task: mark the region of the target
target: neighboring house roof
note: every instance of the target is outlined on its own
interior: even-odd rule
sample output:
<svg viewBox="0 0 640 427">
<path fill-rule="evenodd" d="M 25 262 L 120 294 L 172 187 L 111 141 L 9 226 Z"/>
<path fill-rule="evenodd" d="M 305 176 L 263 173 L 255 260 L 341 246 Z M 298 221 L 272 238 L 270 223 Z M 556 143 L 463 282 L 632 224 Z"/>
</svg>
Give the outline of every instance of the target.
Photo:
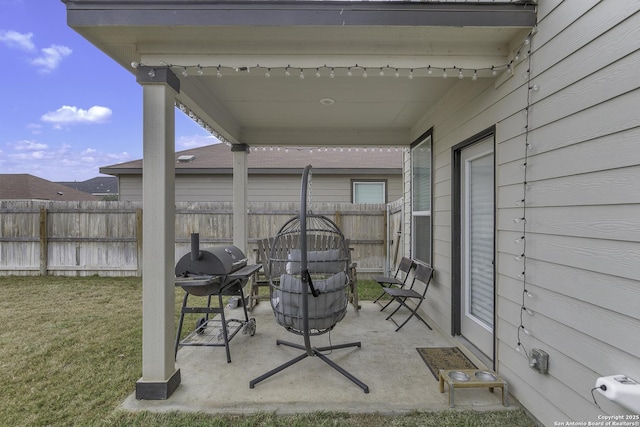
<svg viewBox="0 0 640 427">
<path fill-rule="evenodd" d="M 402 170 L 402 150 L 394 147 L 388 148 L 351 148 L 329 147 L 325 148 L 293 147 L 256 147 L 251 149 L 248 158 L 249 174 L 299 174 L 305 166 L 311 164 L 315 173 L 382 174 L 400 174 Z M 233 169 L 233 154 L 228 146 L 221 143 L 178 152 L 175 154 L 176 164 L 176 174 L 231 174 Z M 142 159 L 100 168 L 100 172 L 108 175 L 138 174 L 142 172 Z"/>
<path fill-rule="evenodd" d="M 99 200 L 99 198 L 90 194 L 67 187 L 58 183 L 53 182 L 28 174 L 0 174 L 0 199 L 5 200 L 51 200 L 72 201 Z"/>
<path fill-rule="evenodd" d="M 64 182 L 57 182 L 60 184 L 87 193 L 101 196 L 105 195 L 118 194 L 118 187 L 117 178 L 113 177 L 95 177 L 84 181 Z"/>
</svg>

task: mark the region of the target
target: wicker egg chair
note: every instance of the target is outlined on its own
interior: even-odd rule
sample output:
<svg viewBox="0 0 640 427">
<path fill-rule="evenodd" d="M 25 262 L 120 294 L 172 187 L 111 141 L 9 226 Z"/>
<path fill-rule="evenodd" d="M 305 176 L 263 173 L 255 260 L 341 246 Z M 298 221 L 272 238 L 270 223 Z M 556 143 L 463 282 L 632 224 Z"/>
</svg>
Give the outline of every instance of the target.
<svg viewBox="0 0 640 427">
<path fill-rule="evenodd" d="M 368 393 L 368 386 L 328 358 L 325 352 L 350 347 L 361 347 L 361 343 L 357 342 L 319 347 L 312 346 L 311 337 L 330 332 L 346 314 L 350 279 L 350 252 L 344 236 L 336 224 L 327 217 L 313 214 L 307 210 L 308 205 L 311 169 L 310 165 L 304 169 L 301 188 L 301 206 L 299 215 L 292 218 L 283 225 L 273 240 L 270 250 L 269 268 L 270 298 L 276 322 L 290 332 L 303 337 L 304 345 L 277 339 L 276 344 L 304 350 L 304 353 L 249 382 L 251 387 L 309 356 L 317 357 L 335 369 Z"/>
</svg>

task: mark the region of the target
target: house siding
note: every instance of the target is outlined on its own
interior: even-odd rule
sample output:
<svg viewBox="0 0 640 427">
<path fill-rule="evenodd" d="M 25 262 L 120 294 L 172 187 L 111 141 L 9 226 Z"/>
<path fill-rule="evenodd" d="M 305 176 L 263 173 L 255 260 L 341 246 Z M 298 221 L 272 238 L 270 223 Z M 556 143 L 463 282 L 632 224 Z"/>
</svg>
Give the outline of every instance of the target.
<svg viewBox="0 0 640 427">
<path fill-rule="evenodd" d="M 630 412 L 595 393 L 600 409 L 593 402 L 591 391 L 598 377 L 622 373 L 640 381 L 640 311 L 636 310 L 640 299 L 640 120 L 637 110 L 640 100 L 638 70 L 640 66 L 640 2 L 629 0 L 610 2 L 591 0 L 539 1 L 537 32 L 532 36 L 531 83 L 539 86 L 539 91 L 531 91 L 527 117 L 527 59 L 515 66 L 513 76 L 501 75 L 493 82 L 463 80 L 453 87 L 412 132 L 414 138 L 433 127 L 433 208 L 433 263 L 436 271 L 425 311 L 443 331 L 451 330 L 451 189 L 451 147 L 492 126 L 496 125 L 496 245 L 497 339 L 496 370 L 508 380 L 511 392 L 544 426 L 559 421 L 597 421 L 600 414 L 620 415 Z M 527 357 L 515 350 L 522 306 L 523 282 L 517 277 L 524 266 L 514 259 L 524 248 L 515 242 L 524 228 L 512 220 L 523 215 L 523 209 L 514 203 L 523 197 L 525 140 L 533 146 L 527 155 L 526 228 L 526 287 L 534 296 L 525 302 L 535 315 L 524 314 L 523 323 L 532 334 L 519 336 L 525 349 L 539 348 L 549 353 L 549 374 L 542 375 L 529 368 Z M 410 187 L 410 174 L 405 173 L 405 190 Z M 410 231 L 410 215 L 405 216 L 406 231 Z M 410 213 L 410 197 L 406 198 L 405 212 Z M 410 239 L 406 240 L 405 253 L 410 254 Z M 523 132 L 528 119 L 528 136 Z M 410 170 L 407 158 L 404 171 Z"/>
<path fill-rule="evenodd" d="M 401 175 L 333 175 L 315 174 L 312 179 L 311 196 L 314 202 L 338 202 L 351 203 L 351 180 L 387 180 L 387 202 L 402 198 L 403 181 Z M 232 177 L 227 175 L 177 175 L 176 180 L 176 201 L 210 201 L 229 202 L 233 200 L 232 183 Z M 301 175 L 257 175 L 251 174 L 248 180 L 248 202 L 299 202 L 300 194 L 300 183 Z M 119 175 L 120 201 L 142 201 L 142 178 L 138 175 Z"/>
</svg>

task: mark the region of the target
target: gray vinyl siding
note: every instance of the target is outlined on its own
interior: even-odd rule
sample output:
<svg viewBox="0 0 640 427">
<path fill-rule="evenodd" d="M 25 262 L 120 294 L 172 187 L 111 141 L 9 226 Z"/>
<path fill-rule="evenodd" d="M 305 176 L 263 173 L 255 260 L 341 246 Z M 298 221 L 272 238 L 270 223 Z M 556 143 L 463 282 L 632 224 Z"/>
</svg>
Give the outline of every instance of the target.
<svg viewBox="0 0 640 427">
<path fill-rule="evenodd" d="M 119 175 L 118 177 L 119 201 L 142 201 L 142 175 Z"/>
<path fill-rule="evenodd" d="M 495 82 L 461 80 L 412 132 L 415 138 L 433 126 L 434 162 L 433 260 L 436 272 L 425 311 L 445 333 L 451 329 L 451 147 L 495 124 L 496 128 L 497 276 L 497 371 L 508 380 L 511 393 L 545 426 L 558 421 L 598 421 L 598 414 L 620 415 L 630 412 L 595 393 L 602 410 L 595 406 L 590 392 L 598 377 L 622 373 L 640 381 L 640 178 L 640 86 L 640 3 L 636 0 L 539 0 L 538 29 L 532 40 L 531 83 L 539 85 L 538 92 L 531 92 L 528 141 L 532 144 L 527 163 L 526 223 L 527 289 L 535 296 L 525 302 L 535 315 L 524 314 L 524 323 L 532 335 L 520 335 L 526 349 L 539 348 L 549 353 L 549 374 L 541 375 L 529 368 L 527 359 L 515 350 L 522 303 L 522 264 L 514 259 L 524 248 L 513 241 L 522 234 L 522 226 L 512 221 L 524 212 L 514 203 L 522 197 L 524 174 L 522 166 L 524 155 L 527 93 L 526 60 L 515 67 L 513 76 L 498 76 Z M 405 188 L 410 188 L 409 175 L 405 173 Z M 404 211 L 411 212 L 408 197 Z"/>
<path fill-rule="evenodd" d="M 351 175 L 317 174 L 312 177 L 311 193 L 312 201 L 321 202 L 338 202 L 351 203 L 351 180 L 386 180 L 388 202 L 402 198 L 402 187 L 403 183 L 401 175 Z M 228 175 L 176 175 L 176 202 L 212 201 L 229 202 L 233 201 L 232 184 L 232 177 Z M 248 202 L 299 202 L 300 196 L 300 183 L 301 175 L 258 175 L 250 174 L 248 184 Z M 142 197 L 142 178 L 138 175 L 121 175 L 119 179 L 120 201 L 140 201 Z"/>
</svg>

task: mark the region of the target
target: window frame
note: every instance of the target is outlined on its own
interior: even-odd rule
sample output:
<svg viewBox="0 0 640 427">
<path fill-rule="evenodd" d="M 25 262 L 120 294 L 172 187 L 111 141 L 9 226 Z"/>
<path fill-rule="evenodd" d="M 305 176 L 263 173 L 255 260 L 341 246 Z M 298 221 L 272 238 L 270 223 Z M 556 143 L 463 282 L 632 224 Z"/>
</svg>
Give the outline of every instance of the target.
<svg viewBox="0 0 640 427">
<path fill-rule="evenodd" d="M 388 180 L 384 179 L 351 179 L 351 203 L 367 203 L 365 202 L 355 202 L 356 192 L 356 184 L 368 184 L 377 183 L 383 185 L 383 189 L 382 193 L 383 201 L 378 203 L 387 203 L 388 197 Z"/>
<path fill-rule="evenodd" d="M 430 129 L 414 141 L 410 147 L 410 182 L 411 194 L 410 209 L 411 215 L 410 219 L 411 223 L 411 251 L 412 257 L 417 261 L 432 267 L 433 261 L 433 129 Z M 416 179 L 414 169 L 416 157 L 416 149 L 426 143 L 429 147 L 429 183 L 427 184 L 429 188 L 429 210 L 414 210 L 416 203 L 416 186 L 415 181 Z M 429 218 L 428 231 L 428 248 L 427 253 L 428 259 L 421 259 L 417 253 L 417 218 L 425 218 Z"/>
</svg>

